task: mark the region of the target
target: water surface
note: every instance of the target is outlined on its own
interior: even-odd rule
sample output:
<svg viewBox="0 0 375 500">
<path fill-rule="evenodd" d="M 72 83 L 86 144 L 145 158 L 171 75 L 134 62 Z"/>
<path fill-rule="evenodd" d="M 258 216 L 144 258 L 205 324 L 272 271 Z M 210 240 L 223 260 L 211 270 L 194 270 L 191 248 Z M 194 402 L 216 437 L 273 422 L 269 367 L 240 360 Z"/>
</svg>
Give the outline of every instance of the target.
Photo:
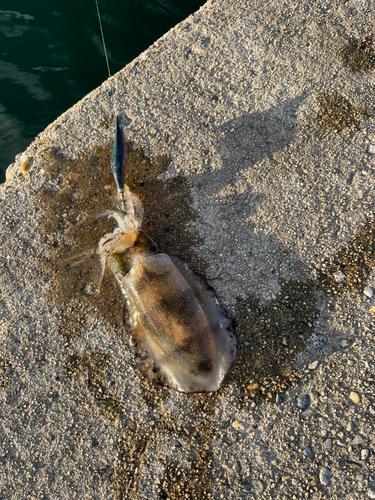
<svg viewBox="0 0 375 500">
<path fill-rule="evenodd" d="M 23 151 L 40 131 L 108 77 L 96 11 L 95 0 L 51 0 L 44 2 L 37 0 L 1 0 L 0 7 L 0 183 L 4 180 L 5 170 L 14 160 L 15 155 Z M 100 9 L 112 74 L 118 71 L 172 27 L 203 5 L 205 0 L 99 0 Z"/>
</svg>

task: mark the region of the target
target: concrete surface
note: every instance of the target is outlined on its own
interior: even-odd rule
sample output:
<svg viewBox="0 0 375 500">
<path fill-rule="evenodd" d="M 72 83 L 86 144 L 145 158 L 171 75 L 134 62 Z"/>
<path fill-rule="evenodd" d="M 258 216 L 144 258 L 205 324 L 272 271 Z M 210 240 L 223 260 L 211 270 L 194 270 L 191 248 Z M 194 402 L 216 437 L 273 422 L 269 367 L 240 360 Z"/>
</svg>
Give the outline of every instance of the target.
<svg viewBox="0 0 375 500">
<path fill-rule="evenodd" d="M 374 288 L 375 245 L 374 194 L 375 162 L 375 51 L 373 43 L 375 5 L 373 1 L 212 0 L 49 126 L 7 170 L 7 181 L 1 188 L 0 245 L 0 368 L 0 499 L 7 499 L 286 499 L 317 498 L 349 499 L 375 498 Z M 92 247 L 113 225 L 107 219 L 90 224 L 90 217 L 115 205 L 109 162 L 115 110 L 120 114 L 132 145 L 128 177 L 130 187 L 143 198 L 146 213 L 145 230 L 165 252 L 183 258 L 214 287 L 223 306 L 237 318 L 240 353 L 235 368 L 222 388 L 213 395 L 185 395 L 154 387 L 142 379 L 135 366 L 128 333 L 121 326 L 122 297 L 108 275 L 99 296 L 93 294 L 97 277 L 95 264 L 67 271 L 61 261 L 72 253 Z"/>
</svg>

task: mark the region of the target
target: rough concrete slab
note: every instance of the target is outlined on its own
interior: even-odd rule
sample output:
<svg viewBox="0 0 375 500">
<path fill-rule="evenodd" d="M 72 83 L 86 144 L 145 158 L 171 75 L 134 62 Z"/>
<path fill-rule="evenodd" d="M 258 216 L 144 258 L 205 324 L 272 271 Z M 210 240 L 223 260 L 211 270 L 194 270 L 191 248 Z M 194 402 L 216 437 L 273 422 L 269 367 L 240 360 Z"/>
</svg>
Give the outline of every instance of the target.
<svg viewBox="0 0 375 500">
<path fill-rule="evenodd" d="M 212 0 L 48 127 L 8 169 L 6 182 L 1 188 L 0 405 L 0 499 L 210 499 L 375 498 L 374 290 L 375 240 L 374 202 L 375 155 L 374 44 L 375 3 L 370 1 L 275 1 Z M 145 229 L 165 252 L 182 257 L 213 286 L 226 309 L 237 318 L 240 354 L 235 368 L 223 387 L 213 395 L 185 395 L 152 386 L 138 374 L 129 339 L 121 324 L 122 298 L 108 275 L 99 296 L 94 294 L 98 269 L 93 265 L 66 271 L 62 262 L 67 255 L 92 246 L 112 227 L 109 221 L 88 222 L 91 216 L 114 206 L 114 189 L 109 166 L 115 110 L 120 114 L 132 146 L 128 178 L 130 187 L 142 197 L 146 212 Z"/>
</svg>

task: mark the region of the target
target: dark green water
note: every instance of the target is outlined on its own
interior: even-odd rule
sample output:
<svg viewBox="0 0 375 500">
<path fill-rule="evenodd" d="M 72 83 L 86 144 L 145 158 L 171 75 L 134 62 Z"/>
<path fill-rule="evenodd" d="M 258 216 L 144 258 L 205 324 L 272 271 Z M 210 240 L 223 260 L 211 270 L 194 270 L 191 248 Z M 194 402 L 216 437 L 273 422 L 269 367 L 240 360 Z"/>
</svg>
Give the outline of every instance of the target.
<svg viewBox="0 0 375 500">
<path fill-rule="evenodd" d="M 95 0 L 0 0 L 0 182 L 3 182 L 5 170 L 14 160 L 15 155 L 23 151 L 38 133 L 62 113 L 100 84 L 108 77 L 100 35 Z M 99 0 L 99 4 L 112 74 L 118 71 L 172 27 L 203 5 L 206 0 Z"/>
</svg>

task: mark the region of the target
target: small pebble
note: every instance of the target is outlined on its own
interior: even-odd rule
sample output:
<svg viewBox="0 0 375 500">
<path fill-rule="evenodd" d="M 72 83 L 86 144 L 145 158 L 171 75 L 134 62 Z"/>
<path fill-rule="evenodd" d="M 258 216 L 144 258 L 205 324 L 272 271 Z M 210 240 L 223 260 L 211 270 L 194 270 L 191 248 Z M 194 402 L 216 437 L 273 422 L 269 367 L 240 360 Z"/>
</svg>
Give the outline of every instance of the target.
<svg viewBox="0 0 375 500">
<path fill-rule="evenodd" d="M 349 398 L 353 403 L 358 404 L 360 400 L 359 396 L 356 392 L 352 392 L 349 394 Z"/>
<path fill-rule="evenodd" d="M 340 283 L 344 281 L 346 277 L 346 276 L 342 271 L 338 271 L 334 273 L 333 272 L 333 276 L 336 282 Z"/>
<path fill-rule="evenodd" d="M 348 432 L 352 432 L 354 430 L 354 426 L 353 421 L 352 423 L 351 421 L 347 424 L 346 429 Z"/>
<path fill-rule="evenodd" d="M 311 399 L 309 395 L 307 394 L 303 394 L 305 395 L 300 395 L 297 400 L 297 407 L 301 409 L 301 410 L 305 410 L 309 407 L 311 403 Z"/>
<path fill-rule="evenodd" d="M 296 478 L 292 478 L 292 481 L 291 481 L 294 486 L 298 485 L 300 482 L 300 480 Z"/>
<path fill-rule="evenodd" d="M 331 450 L 333 446 L 333 442 L 331 438 L 329 438 L 325 441 L 325 445 L 328 450 Z"/>
<path fill-rule="evenodd" d="M 273 464 L 275 465 L 277 462 L 277 458 L 275 454 L 276 453 L 271 452 L 268 457 L 268 461 Z"/>
<path fill-rule="evenodd" d="M 310 480 L 310 485 L 313 487 L 317 486 L 318 482 L 318 478 L 317 475 L 314 474 L 312 477 L 311 482 Z"/>
<path fill-rule="evenodd" d="M 240 431 L 244 431 L 244 427 L 241 421 L 237 420 L 236 420 L 232 423 L 232 427 L 236 430 Z"/>
<path fill-rule="evenodd" d="M 99 157 L 95 156 L 93 156 L 92 158 L 91 156 L 90 163 L 93 166 L 97 166 L 99 163 Z"/>
<path fill-rule="evenodd" d="M 257 390 L 259 388 L 259 384 L 257 383 L 250 383 L 247 387 L 248 390 L 253 391 Z"/>
<path fill-rule="evenodd" d="M 278 393 L 276 396 L 276 402 L 277 404 L 281 404 L 281 403 L 285 402 L 286 398 L 286 395 L 282 393 Z"/>
<path fill-rule="evenodd" d="M 311 447 L 309 446 L 304 449 L 304 451 L 305 455 L 309 458 L 312 459 L 314 457 L 314 453 Z"/>
<path fill-rule="evenodd" d="M 361 458 L 362 460 L 366 460 L 368 458 L 369 454 L 369 449 L 365 449 L 365 448 L 361 450 Z"/>
<path fill-rule="evenodd" d="M 333 475 L 330 469 L 326 468 L 322 468 L 319 473 L 319 479 L 322 485 L 328 486 L 331 482 L 332 477 Z"/>
<path fill-rule="evenodd" d="M 354 446 L 359 444 L 363 444 L 367 442 L 367 439 L 363 436 L 361 434 L 357 434 L 351 442 L 351 445 Z"/>
<path fill-rule="evenodd" d="M 370 487 L 368 491 L 368 497 L 371 499 L 375 499 L 375 486 L 371 487 Z"/>
<path fill-rule="evenodd" d="M 374 144 L 370 144 L 368 150 L 369 153 L 371 154 L 375 154 L 375 146 Z"/>
<path fill-rule="evenodd" d="M 253 479 L 252 484 L 254 488 L 257 493 L 261 493 L 263 492 L 265 487 L 264 488 L 264 483 L 260 480 L 254 480 Z"/>
<path fill-rule="evenodd" d="M 371 287 L 367 286 L 365 286 L 363 291 L 364 295 L 365 295 L 369 298 L 371 299 L 373 296 L 373 291 Z"/>
<path fill-rule="evenodd" d="M 232 468 L 234 472 L 238 473 L 239 472 L 242 470 L 242 466 L 241 466 L 240 462 L 236 462 L 233 466 Z"/>
<path fill-rule="evenodd" d="M 349 346 L 349 342 L 345 339 L 343 340 L 342 340 L 340 344 L 341 344 L 341 347 L 347 347 Z"/>
<path fill-rule="evenodd" d="M 25 175 L 29 172 L 31 165 L 30 158 L 27 158 L 23 160 L 20 167 L 22 174 Z"/>
<path fill-rule="evenodd" d="M 348 360 L 347 363 L 349 366 L 353 366 L 354 365 L 354 361 L 352 360 Z"/>
<path fill-rule="evenodd" d="M 317 360 L 313 362 L 308 365 L 309 370 L 315 370 L 317 368 L 318 364 L 318 360 Z"/>
</svg>

